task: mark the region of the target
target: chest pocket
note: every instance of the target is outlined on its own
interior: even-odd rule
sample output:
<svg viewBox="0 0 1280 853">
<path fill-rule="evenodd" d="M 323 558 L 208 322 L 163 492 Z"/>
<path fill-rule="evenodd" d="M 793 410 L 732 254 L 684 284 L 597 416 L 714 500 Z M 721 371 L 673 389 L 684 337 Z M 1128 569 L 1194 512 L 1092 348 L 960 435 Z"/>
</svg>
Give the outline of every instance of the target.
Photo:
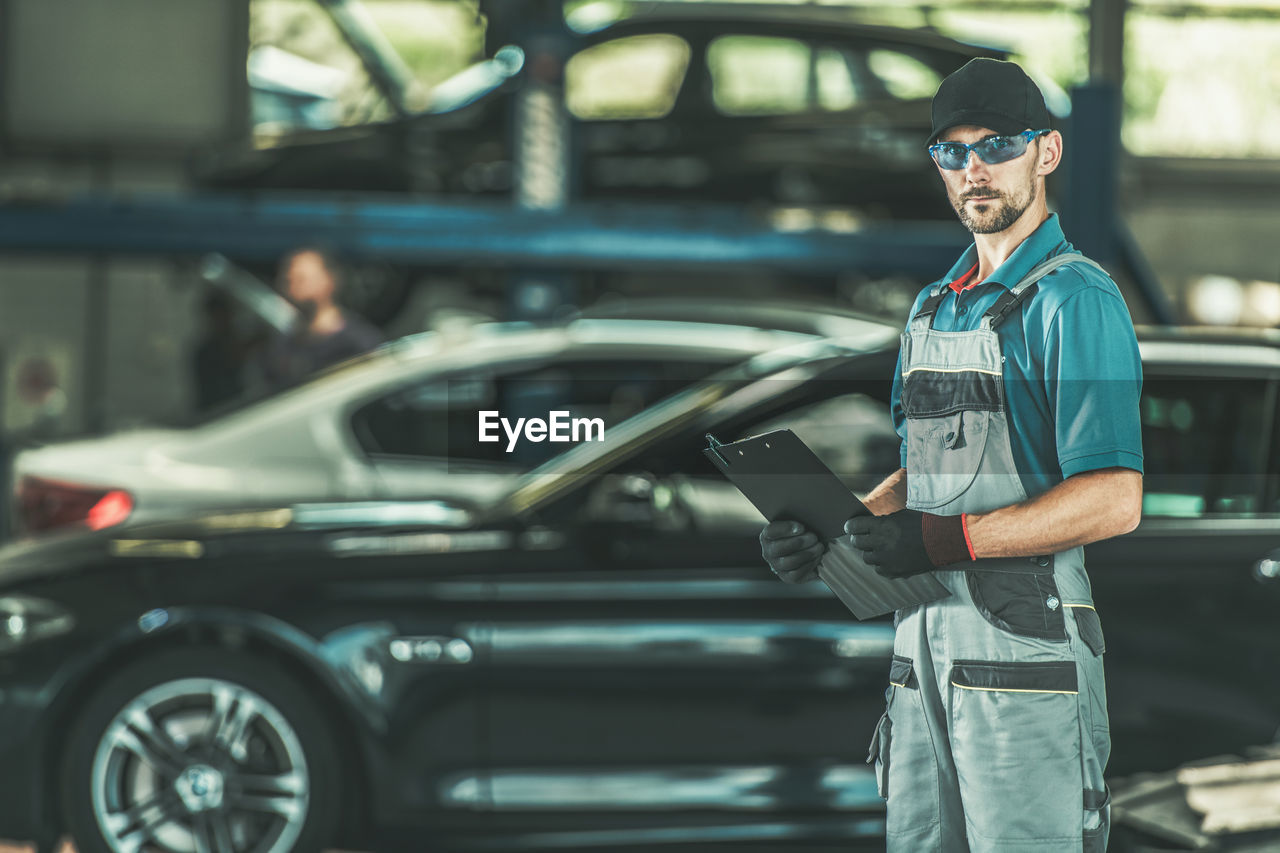
<svg viewBox="0 0 1280 853">
<path fill-rule="evenodd" d="M 907 357 L 900 402 L 907 420 L 907 469 L 918 476 L 908 476 L 908 504 L 916 509 L 938 509 L 967 492 L 982 468 L 995 418 L 1003 417 L 1004 393 L 998 339 L 993 331 L 976 331 L 961 335 L 936 333 L 923 328 L 905 333 L 902 344 Z"/>
<path fill-rule="evenodd" d="M 907 479 L 909 505 L 923 509 L 938 508 L 954 500 L 967 491 L 978 475 L 987 446 L 991 413 L 986 411 L 965 410 L 934 418 L 908 418 L 907 467 L 910 472 L 926 472 L 927 476 L 912 476 Z"/>
</svg>

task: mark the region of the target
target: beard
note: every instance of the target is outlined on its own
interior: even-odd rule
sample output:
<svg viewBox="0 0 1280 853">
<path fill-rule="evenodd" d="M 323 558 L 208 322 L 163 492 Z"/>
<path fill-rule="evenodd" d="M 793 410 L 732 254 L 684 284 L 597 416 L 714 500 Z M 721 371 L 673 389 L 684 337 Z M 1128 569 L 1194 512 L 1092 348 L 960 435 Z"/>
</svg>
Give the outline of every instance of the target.
<svg viewBox="0 0 1280 853">
<path fill-rule="evenodd" d="M 976 188 L 951 197 L 951 203 L 961 222 L 971 233 L 980 234 L 999 233 L 1009 228 L 1020 218 L 1036 199 L 1037 189 L 1034 179 L 1029 179 L 1022 191 L 1007 193 L 991 188 Z M 969 201 L 975 198 L 990 199 L 980 204 L 970 206 Z"/>
</svg>

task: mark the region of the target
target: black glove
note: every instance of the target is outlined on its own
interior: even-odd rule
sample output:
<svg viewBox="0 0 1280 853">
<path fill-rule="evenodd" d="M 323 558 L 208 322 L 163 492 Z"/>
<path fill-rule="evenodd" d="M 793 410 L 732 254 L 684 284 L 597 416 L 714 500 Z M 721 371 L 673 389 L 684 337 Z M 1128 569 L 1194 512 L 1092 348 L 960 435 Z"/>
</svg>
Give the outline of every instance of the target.
<svg viewBox="0 0 1280 853">
<path fill-rule="evenodd" d="M 792 584 L 808 582 L 818 577 L 817 566 L 826 549 L 815 533 L 809 532 L 800 522 L 784 521 L 774 521 L 762 529 L 760 537 L 762 555 L 773 571 L 782 581 Z"/>
<path fill-rule="evenodd" d="M 904 509 L 886 516 L 860 516 L 849 519 L 845 525 L 845 532 L 851 536 L 853 546 L 862 552 L 864 559 L 885 577 L 905 577 L 972 560 L 964 525 L 964 516 L 939 516 L 908 509 Z"/>
</svg>

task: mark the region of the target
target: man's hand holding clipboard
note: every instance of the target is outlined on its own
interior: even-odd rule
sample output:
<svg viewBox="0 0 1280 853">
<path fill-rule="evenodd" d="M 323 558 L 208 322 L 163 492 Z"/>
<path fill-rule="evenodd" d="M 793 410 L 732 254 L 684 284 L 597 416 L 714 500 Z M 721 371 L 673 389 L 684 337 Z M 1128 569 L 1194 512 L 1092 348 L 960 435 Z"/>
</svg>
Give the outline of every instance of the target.
<svg viewBox="0 0 1280 853">
<path fill-rule="evenodd" d="M 816 572 L 858 619 L 866 619 L 906 607 L 946 597 L 949 591 L 930 573 L 899 579 L 881 577 L 848 543 L 843 524 L 850 518 L 871 513 L 818 457 L 791 430 L 780 430 L 724 445 L 709 434 L 705 456 L 772 522 L 798 522 L 817 536 L 817 542 L 796 552 L 796 563 L 805 564 L 803 552 L 819 555 Z"/>
</svg>

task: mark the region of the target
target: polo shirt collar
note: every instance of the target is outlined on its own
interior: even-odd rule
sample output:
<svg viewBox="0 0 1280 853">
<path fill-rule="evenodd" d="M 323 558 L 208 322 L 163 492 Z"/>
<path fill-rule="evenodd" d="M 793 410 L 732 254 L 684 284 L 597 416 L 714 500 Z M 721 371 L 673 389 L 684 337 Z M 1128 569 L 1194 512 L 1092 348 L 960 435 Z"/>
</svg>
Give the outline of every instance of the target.
<svg viewBox="0 0 1280 853">
<path fill-rule="evenodd" d="M 1054 212 L 1029 236 L 1015 250 L 983 283 L 1000 283 L 1007 290 L 1015 285 L 1040 262 L 1066 249 L 1066 239 L 1060 225 L 1058 215 Z M 977 245 L 971 244 L 940 282 L 945 284 L 963 277 L 978 261 Z"/>
</svg>

